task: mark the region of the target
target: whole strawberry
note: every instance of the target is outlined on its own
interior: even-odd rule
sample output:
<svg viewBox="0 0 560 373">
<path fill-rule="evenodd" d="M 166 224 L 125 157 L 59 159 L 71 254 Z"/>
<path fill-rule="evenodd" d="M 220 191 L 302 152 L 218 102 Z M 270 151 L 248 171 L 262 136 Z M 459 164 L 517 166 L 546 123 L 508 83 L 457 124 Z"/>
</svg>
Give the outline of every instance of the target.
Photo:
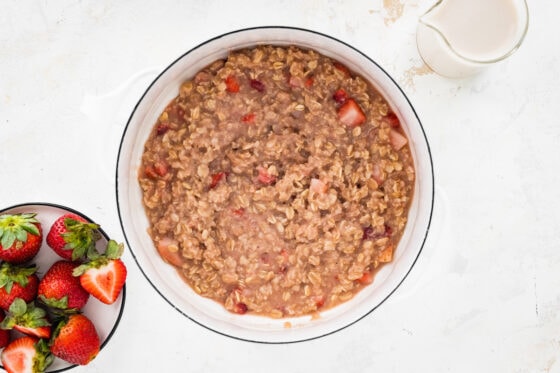
<svg viewBox="0 0 560 373">
<path fill-rule="evenodd" d="M 74 275 L 79 277 L 80 283 L 85 290 L 103 303 L 110 304 L 114 303 L 118 297 L 125 283 L 127 275 L 127 270 L 125 264 L 120 258 L 124 249 L 124 244 L 119 244 L 113 240 L 109 240 L 104 254 L 97 255 L 88 262 L 77 267 L 74 271 Z"/>
<path fill-rule="evenodd" d="M 4 369 L 9 373 L 15 373 L 28 372 L 33 373 L 44 372 L 52 363 L 54 358 L 50 351 L 46 340 L 28 336 L 26 336 L 13 340 L 2 352 L 0 358 Z"/>
<path fill-rule="evenodd" d="M 62 310 L 72 309 L 77 310 L 81 309 L 87 302 L 89 298 L 89 294 L 81 285 L 79 279 L 73 275 L 73 271 L 79 265 L 76 263 L 62 260 L 54 263 L 47 271 L 39 283 L 38 292 L 38 297 L 40 301 L 49 307 Z"/>
<path fill-rule="evenodd" d="M 99 226 L 97 224 L 91 223 L 82 217 L 72 213 L 68 213 L 57 218 L 51 227 L 47 235 L 47 244 L 61 257 L 67 260 L 77 261 L 83 259 L 90 250 L 94 250 L 96 242 L 101 236 L 98 230 Z"/>
<path fill-rule="evenodd" d="M 2 322 L 0 322 L 0 328 L 4 330 L 14 329 L 27 335 L 39 338 L 50 338 L 51 334 L 51 327 L 47 317 L 47 312 L 42 308 L 36 307 L 34 302 L 27 303 L 20 298 L 16 298 L 11 305 L 8 313 Z"/>
<path fill-rule="evenodd" d="M 10 214 L 0 215 L 0 260 L 17 264 L 26 262 L 35 257 L 39 250 L 42 242 L 42 230 L 40 222 L 35 217 L 36 213 L 23 213 L 21 214 Z"/>
<path fill-rule="evenodd" d="M 35 265 L 22 267 L 5 262 L 0 265 L 0 308 L 7 311 L 15 298 L 22 298 L 25 302 L 29 302 L 36 298 L 38 289 L 39 279 L 36 274 L 37 268 Z"/>
<path fill-rule="evenodd" d="M 83 365 L 87 364 L 96 357 L 100 349 L 100 339 L 93 323 L 84 314 L 72 314 L 66 320 L 62 320 L 54 331 L 51 343 L 51 350 L 52 354 L 64 360 L 73 364 Z"/>
</svg>

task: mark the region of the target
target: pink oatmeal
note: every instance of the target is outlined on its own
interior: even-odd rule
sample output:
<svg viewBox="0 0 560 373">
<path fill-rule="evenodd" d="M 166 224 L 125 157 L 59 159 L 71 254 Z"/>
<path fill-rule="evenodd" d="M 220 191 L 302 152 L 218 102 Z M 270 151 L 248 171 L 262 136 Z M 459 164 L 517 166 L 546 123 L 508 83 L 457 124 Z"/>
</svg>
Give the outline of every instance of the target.
<svg viewBox="0 0 560 373">
<path fill-rule="evenodd" d="M 227 59 L 216 61 L 182 84 L 178 95 L 159 117 L 145 145 L 139 176 L 145 208 L 150 224 L 149 232 L 161 257 L 177 269 L 188 285 L 197 293 L 220 302 L 229 311 L 242 314 L 247 312 L 277 318 L 312 314 L 347 301 L 373 280 L 376 271 L 384 263 L 390 262 L 407 222 L 408 209 L 413 196 L 415 175 L 411 153 L 399 120 L 383 97 L 370 84 L 343 65 L 314 51 L 291 47 L 260 46 L 230 53 Z"/>
</svg>

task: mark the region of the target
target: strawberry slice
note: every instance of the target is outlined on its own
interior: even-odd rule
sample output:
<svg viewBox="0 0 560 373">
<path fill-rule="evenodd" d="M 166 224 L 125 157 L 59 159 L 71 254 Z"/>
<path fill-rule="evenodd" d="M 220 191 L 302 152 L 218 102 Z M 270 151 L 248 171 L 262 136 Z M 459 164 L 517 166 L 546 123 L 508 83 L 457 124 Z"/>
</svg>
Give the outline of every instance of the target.
<svg viewBox="0 0 560 373">
<path fill-rule="evenodd" d="M 127 270 L 125 265 L 120 258 L 124 249 L 124 246 L 115 242 L 114 240 L 109 240 L 105 254 L 101 255 L 87 263 L 76 268 L 73 272 L 74 276 L 79 276 L 81 286 L 89 293 L 104 303 L 111 304 L 115 302 L 124 286 L 127 275 Z"/>
<path fill-rule="evenodd" d="M 360 106 L 351 98 L 348 98 L 345 102 L 338 110 L 338 118 L 342 123 L 351 127 L 355 127 L 361 125 L 366 121 L 366 117 Z"/>
<path fill-rule="evenodd" d="M 99 268 L 90 268 L 80 276 L 80 283 L 89 293 L 104 303 L 111 304 L 115 302 L 119 295 L 123 287 L 126 280 L 126 276 L 127 272 L 126 267 L 120 259 L 114 259 Z"/>
<path fill-rule="evenodd" d="M 391 145 L 395 150 L 399 150 L 406 145 L 408 141 L 407 138 L 396 130 L 395 129 L 391 129 L 389 134 L 389 138 Z"/>
<path fill-rule="evenodd" d="M 233 93 L 238 93 L 240 88 L 239 83 L 236 77 L 232 75 L 230 75 L 225 79 L 226 89 L 227 91 Z"/>
<path fill-rule="evenodd" d="M 177 241 L 173 239 L 168 237 L 164 237 L 158 242 L 156 247 L 158 252 L 164 261 L 172 265 L 177 267 L 181 267 L 183 263 L 183 259 L 180 251 L 179 250 L 179 245 Z"/>
<path fill-rule="evenodd" d="M 9 373 L 32 372 L 43 372 L 52 364 L 54 357 L 50 352 L 46 340 L 26 336 L 14 340 L 3 350 L 0 359 L 4 368 Z"/>
<path fill-rule="evenodd" d="M 372 177 L 379 185 L 383 184 L 385 177 L 384 173 L 381 166 L 377 163 L 372 166 Z"/>
</svg>

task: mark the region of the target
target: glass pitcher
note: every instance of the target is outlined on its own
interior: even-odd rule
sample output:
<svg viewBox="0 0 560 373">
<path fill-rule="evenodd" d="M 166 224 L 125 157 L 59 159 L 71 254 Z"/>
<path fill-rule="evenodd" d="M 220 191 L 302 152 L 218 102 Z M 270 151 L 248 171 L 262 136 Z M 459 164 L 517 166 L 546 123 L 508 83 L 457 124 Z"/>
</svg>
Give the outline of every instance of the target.
<svg viewBox="0 0 560 373">
<path fill-rule="evenodd" d="M 492 64 L 503 60 L 515 52 L 521 44 L 527 32 L 529 15 L 527 4 L 525 0 L 440 0 L 420 17 L 417 30 L 417 44 L 420 55 L 426 64 L 437 73 L 446 77 L 461 78 L 475 74 L 484 68 Z"/>
</svg>

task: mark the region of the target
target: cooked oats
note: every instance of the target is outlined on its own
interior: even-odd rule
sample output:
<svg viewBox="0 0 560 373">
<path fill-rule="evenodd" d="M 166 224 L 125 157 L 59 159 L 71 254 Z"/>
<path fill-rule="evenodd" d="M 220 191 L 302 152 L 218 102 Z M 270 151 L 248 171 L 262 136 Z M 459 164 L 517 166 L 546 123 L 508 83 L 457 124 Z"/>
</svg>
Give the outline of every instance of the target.
<svg viewBox="0 0 560 373">
<path fill-rule="evenodd" d="M 181 85 L 178 95 L 159 117 L 146 143 L 138 178 L 143 192 L 143 201 L 150 224 L 149 232 L 160 255 L 177 270 L 188 285 L 198 294 L 215 300 L 232 312 L 257 314 L 275 318 L 313 314 L 345 302 L 373 281 L 375 273 L 382 264 L 390 262 L 407 222 L 407 215 L 414 190 L 414 166 L 408 142 L 397 117 L 383 96 L 362 78 L 340 63 L 313 51 L 296 47 L 260 46 L 231 52 L 226 59 L 215 62 Z"/>
</svg>

